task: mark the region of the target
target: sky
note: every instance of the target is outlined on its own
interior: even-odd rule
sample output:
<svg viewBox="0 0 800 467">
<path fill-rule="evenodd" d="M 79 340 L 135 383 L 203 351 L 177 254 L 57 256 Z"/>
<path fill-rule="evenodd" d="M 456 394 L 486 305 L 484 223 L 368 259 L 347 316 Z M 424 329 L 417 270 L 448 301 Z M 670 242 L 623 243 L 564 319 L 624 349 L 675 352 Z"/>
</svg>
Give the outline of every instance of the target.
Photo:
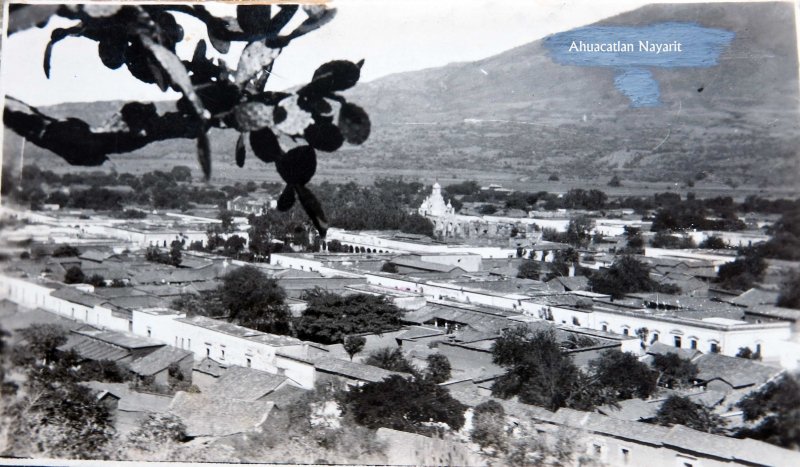
<svg viewBox="0 0 800 467">
<path fill-rule="evenodd" d="M 389 74 L 482 59 L 555 33 L 592 23 L 653 2 L 625 0 L 335 0 L 330 4 L 338 9 L 335 19 L 320 29 L 292 42 L 277 59 L 269 85 L 271 89 L 284 89 L 309 81 L 315 69 L 321 64 L 334 59 L 366 60 L 362 72 L 362 82 L 373 80 Z M 35 28 L 4 38 L 2 54 L 2 85 L 4 93 L 36 106 L 64 102 L 133 99 L 145 101 L 175 99 L 177 94 L 162 93 L 155 85 L 142 83 L 130 76 L 126 68 L 110 70 L 103 66 L 96 54 L 97 43 L 86 38 L 66 38 L 53 48 L 50 80 L 45 77 L 42 65 L 43 54 L 52 30 L 57 27 L 69 27 L 74 22 L 54 17 L 44 29 Z M 177 51 L 182 58 L 189 59 L 197 41 L 205 36 L 202 23 L 186 16 L 175 14 L 187 34 Z M 233 14 L 233 6 L 220 4 L 210 6 L 214 13 Z M 241 47 L 232 48 L 227 63 L 234 68 Z M 690 3 L 698 0 L 677 0 L 668 3 Z M 296 24 L 304 18 L 303 12 L 296 14 Z"/>
</svg>

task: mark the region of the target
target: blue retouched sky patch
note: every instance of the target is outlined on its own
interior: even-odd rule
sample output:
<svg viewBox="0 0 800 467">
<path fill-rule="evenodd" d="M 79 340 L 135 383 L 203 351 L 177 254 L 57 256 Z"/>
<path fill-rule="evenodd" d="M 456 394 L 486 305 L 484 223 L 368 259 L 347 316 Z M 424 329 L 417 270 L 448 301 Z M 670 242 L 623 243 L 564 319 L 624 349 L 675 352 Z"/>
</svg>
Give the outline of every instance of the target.
<svg viewBox="0 0 800 467">
<path fill-rule="evenodd" d="M 631 107 L 660 106 L 658 82 L 654 78 L 648 68 L 712 67 L 718 65 L 719 56 L 734 38 L 735 33 L 726 30 L 707 28 L 695 23 L 666 22 L 643 26 L 594 26 L 578 28 L 553 35 L 544 40 L 544 44 L 553 60 L 562 65 L 615 68 L 617 72 L 614 82 L 616 88 L 631 100 Z"/>
</svg>

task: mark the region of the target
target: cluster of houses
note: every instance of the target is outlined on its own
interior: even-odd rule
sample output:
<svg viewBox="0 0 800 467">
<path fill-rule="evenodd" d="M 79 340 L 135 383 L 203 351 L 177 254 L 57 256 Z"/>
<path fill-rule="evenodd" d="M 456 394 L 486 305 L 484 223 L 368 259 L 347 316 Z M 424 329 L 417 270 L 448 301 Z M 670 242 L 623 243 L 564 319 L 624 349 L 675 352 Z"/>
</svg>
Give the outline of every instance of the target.
<svg viewBox="0 0 800 467">
<path fill-rule="evenodd" d="M 564 349 L 580 367 L 610 348 L 631 352 L 646 360 L 656 354 L 676 353 L 695 362 L 699 370 L 696 387 L 683 393 L 721 414 L 733 426 L 743 421 L 734 404 L 750 392 L 798 365 L 797 311 L 775 307 L 776 292 L 757 289 L 735 296 L 714 293 L 708 281 L 730 256 L 705 252 L 646 251 L 641 259 L 650 262 L 656 280 L 681 284 L 684 295 L 634 294 L 618 299 L 591 291 L 586 277 L 568 276 L 545 281 L 515 278 L 521 260 L 518 246 L 473 246 L 387 232 L 350 232 L 332 229 L 318 253 L 273 253 L 270 264 L 255 264 L 287 291 L 289 309 L 297 317 L 305 310 L 304 292 L 318 287 L 340 294 L 380 294 L 405 311 L 404 325 L 395 331 L 366 336 L 365 349 L 351 359 L 341 344 L 325 345 L 253 330 L 219 319 L 189 315 L 172 307 L 175 299 L 218 287 L 221 276 L 245 263 L 204 253 L 186 251 L 180 268 L 146 261 L 142 249 L 161 237 L 134 239 L 119 234 L 121 228 L 88 221 L 75 232 L 64 232 L 81 250 L 79 257 L 47 257 L 7 262 L 0 273 L 0 297 L 24 314 L 68 323 L 71 331 L 63 350 L 72 350 L 85 359 L 118 361 L 155 384 L 185 383 L 175 395 L 136 390 L 125 384 L 90 383 L 91 388 L 117 412 L 118 429 L 130 430 L 149 412 L 170 412 L 183 418 L 191 437 L 220 437 L 245 433 L 256 428 L 291 395 L 332 379 L 353 385 L 379 381 L 395 373 L 363 363 L 371 352 L 385 347 L 399 348 L 419 368 L 433 352 L 445 355 L 452 364 L 452 378 L 443 384 L 455 398 L 472 407 L 491 398 L 491 384 L 504 370 L 492 362 L 491 347 L 504 330 L 517 326 L 554 329 Z M 541 431 L 580 430 L 584 452 L 610 464 L 654 462 L 658 465 L 783 465 L 798 454 L 764 443 L 696 432 L 681 426 L 669 428 L 642 423 L 656 412 L 662 399 L 628 401 L 590 413 L 561 409 L 556 412 L 503 400 L 507 413 Z M 73 265 L 119 281 L 120 288 L 63 283 L 63 272 Z M 537 241 L 526 246 L 538 261 L 548 261 L 565 245 Z M 584 267 L 601 267 L 607 259 L 602 254 L 580 260 Z M 757 361 L 735 357 L 745 347 L 762 357 Z M 328 248 L 335 239 L 347 252 L 331 253 Z M 180 218 L 180 222 L 203 224 L 200 219 Z"/>
</svg>

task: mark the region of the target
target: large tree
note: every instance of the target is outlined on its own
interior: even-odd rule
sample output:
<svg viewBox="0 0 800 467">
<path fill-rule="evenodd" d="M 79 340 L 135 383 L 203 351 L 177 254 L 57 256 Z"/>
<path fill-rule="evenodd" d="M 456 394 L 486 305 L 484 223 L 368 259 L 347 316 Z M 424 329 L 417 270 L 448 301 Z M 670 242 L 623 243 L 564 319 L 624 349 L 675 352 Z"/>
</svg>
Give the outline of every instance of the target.
<svg viewBox="0 0 800 467">
<path fill-rule="evenodd" d="M 519 326 L 505 331 L 495 342 L 492 351 L 494 363 L 506 368 L 507 372 L 496 379 L 492 387 L 493 395 L 503 398 L 517 396 L 521 402 L 540 406 L 553 410 L 566 406 L 578 409 L 589 410 L 595 406 L 610 401 L 604 388 L 591 384 L 590 378 L 578 369 L 556 339 L 553 329 L 532 331 L 524 326 Z"/>
<path fill-rule="evenodd" d="M 591 275 L 589 283 L 594 292 L 602 293 L 611 295 L 615 299 L 621 298 L 628 293 L 656 291 L 657 285 L 649 276 L 649 267 L 645 264 L 631 256 L 623 256 L 615 261 L 609 269 L 605 270 L 601 270 Z"/>
<path fill-rule="evenodd" d="M 430 355 L 426 358 L 427 366 L 423 375 L 424 378 L 435 384 L 443 383 L 449 380 L 451 376 L 451 372 L 452 368 L 449 359 L 444 355 L 436 353 Z"/>
<path fill-rule="evenodd" d="M 508 435 L 506 427 L 506 416 L 505 411 L 502 405 L 494 400 L 489 400 L 478 405 L 474 409 L 472 423 L 473 427 L 470 436 L 472 441 L 478 443 L 482 449 L 491 448 L 497 451 L 505 451 L 508 446 Z"/>
<path fill-rule="evenodd" d="M 742 291 L 747 290 L 763 279 L 767 268 L 767 265 L 761 253 L 758 249 L 753 248 L 746 251 L 744 255 L 731 262 L 719 266 L 716 282 L 725 289 Z"/>
<path fill-rule="evenodd" d="M 755 425 L 751 428 L 745 428 L 740 431 L 739 435 L 762 440 L 780 446 L 796 450 L 800 449 L 800 379 L 797 374 L 785 374 L 768 383 L 758 390 L 749 394 L 739 402 L 738 406 L 743 410 L 745 420 Z"/>
<path fill-rule="evenodd" d="M 365 294 L 340 295 L 317 288 L 306 293 L 304 297 L 308 304 L 301 317 L 295 321 L 295 330 L 300 338 L 326 344 L 339 343 L 349 334 L 378 333 L 396 329 L 400 326 L 403 312 L 384 297 L 375 295 Z"/>
<path fill-rule="evenodd" d="M 399 347 L 392 348 L 386 347 L 375 351 L 366 359 L 364 363 L 370 365 L 385 369 L 384 370 L 408 373 L 417 375 L 418 369 L 407 359 Z"/>
<path fill-rule="evenodd" d="M 658 373 L 657 384 L 670 388 L 674 388 L 687 387 L 692 385 L 699 371 L 696 365 L 688 359 L 684 359 L 674 353 L 668 353 L 666 354 L 657 354 L 653 356 L 653 366 Z"/>
<path fill-rule="evenodd" d="M 24 355 L 35 360 L 41 361 L 47 364 L 56 360 L 58 354 L 57 347 L 67 342 L 68 331 L 62 326 L 55 324 L 34 324 L 18 331 L 22 341 L 15 347 L 15 350 L 23 350 Z"/>
<path fill-rule="evenodd" d="M 303 6 L 304 18 L 295 18 L 299 5 L 238 5 L 235 17 L 218 17 L 201 5 L 77 5 L 19 5 L 9 8 L 8 35 L 36 26 L 45 26 L 54 15 L 69 26 L 53 30 L 50 42 L 44 52 L 44 74 L 50 77 L 50 55 L 58 52 L 57 43 L 68 37 L 77 37 L 97 42 L 99 59 L 110 69 L 126 68 L 133 77 L 145 83 L 155 83 L 163 92 L 171 89 L 182 94 L 174 108 L 160 114 L 153 103 L 129 102 L 123 104 L 115 118 L 101 128 L 95 128 L 76 116 L 57 118 L 10 96 L 6 98 L 4 124 L 31 143 L 51 151 L 72 165 L 95 166 L 103 164 L 110 154 L 129 153 L 155 142 L 176 139 L 193 139 L 196 143 L 199 162 L 206 179 L 211 173 L 210 129 L 238 131 L 239 139 L 231 151 L 238 166 L 243 167 L 248 150 L 264 163 L 274 163 L 278 174 L 287 183 L 278 203 L 280 210 L 289 210 L 297 199 L 323 237 L 327 229 L 327 220 L 319 201 L 306 186 L 315 174 L 317 163 L 316 151 L 335 152 L 344 143 L 361 144 L 369 137 L 370 123 L 366 111 L 348 101 L 340 92 L 352 87 L 359 81 L 362 62 L 336 60 L 324 64 L 315 71 L 310 82 L 286 92 L 266 91 L 275 59 L 296 39 L 321 27 L 333 18 L 335 10 L 319 5 Z M 202 24 L 212 46 L 221 54 L 227 54 L 233 42 L 242 46 L 236 68 L 228 68 L 225 60 L 209 58 L 205 39 L 198 42 L 191 57 L 180 58 L 175 52 L 188 38 L 180 23 L 185 15 Z"/>
<path fill-rule="evenodd" d="M 531 279 L 538 280 L 540 275 L 540 267 L 538 263 L 533 260 L 523 260 L 518 267 L 517 278 Z"/>
<path fill-rule="evenodd" d="M 598 358 L 590 362 L 590 372 L 596 379 L 598 383 L 610 389 L 616 399 L 647 398 L 656 390 L 657 373 L 631 353 L 614 349 L 606 351 Z"/>
<path fill-rule="evenodd" d="M 725 420 L 704 406 L 693 402 L 687 397 L 672 395 L 663 402 L 656 415 L 654 422 L 666 426 L 671 426 L 678 424 L 683 425 L 696 430 L 711 433 L 720 433 L 723 429 L 725 425 Z"/>
<path fill-rule="evenodd" d="M 465 422 L 464 413 L 467 407 L 452 397 L 446 389 L 423 379 L 407 378 L 395 375 L 380 382 L 369 383 L 353 388 L 341 397 L 346 412 L 352 415 L 355 422 L 370 428 L 386 427 L 398 430 L 426 434 L 430 434 L 441 430 L 428 422 L 438 422 L 446 424 L 451 430 L 459 430 Z"/>
<path fill-rule="evenodd" d="M 797 309 L 800 309 L 800 271 L 796 270 L 792 270 L 783 281 L 781 286 L 780 293 L 777 302 L 778 306 Z"/>
<path fill-rule="evenodd" d="M 288 334 L 290 330 L 290 316 L 288 308 L 285 303 L 286 295 L 285 291 L 278 285 L 277 281 L 266 276 L 263 271 L 253 266 L 244 266 L 228 273 L 223 278 L 223 282 L 219 289 L 219 293 L 222 306 L 227 310 L 229 319 L 237 324 L 261 331 L 279 334 Z"/>
</svg>

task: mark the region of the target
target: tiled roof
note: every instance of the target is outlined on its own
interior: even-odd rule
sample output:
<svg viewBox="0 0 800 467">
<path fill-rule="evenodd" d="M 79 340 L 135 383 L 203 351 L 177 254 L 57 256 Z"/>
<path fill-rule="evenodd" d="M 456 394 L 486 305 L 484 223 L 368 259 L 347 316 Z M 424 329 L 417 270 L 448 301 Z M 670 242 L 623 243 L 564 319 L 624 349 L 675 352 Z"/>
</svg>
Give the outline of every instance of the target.
<svg viewBox="0 0 800 467">
<path fill-rule="evenodd" d="M 172 363 L 176 363 L 192 355 L 191 352 L 170 346 L 164 346 L 143 357 L 136 359 L 130 363 L 130 369 L 137 374 L 144 376 L 148 376 L 153 375 L 169 367 Z"/>
<path fill-rule="evenodd" d="M 434 305 L 430 304 L 422 308 L 407 313 L 403 319 L 407 322 L 422 324 L 430 323 L 437 319 L 450 321 L 467 325 L 476 330 L 493 332 L 514 326 L 505 317 L 492 315 L 461 308 Z"/>
<path fill-rule="evenodd" d="M 566 277 L 558 276 L 552 280 L 561 284 L 565 289 L 570 291 L 579 290 L 589 290 L 589 282 L 588 278 L 584 276 L 580 276 Z"/>
<path fill-rule="evenodd" d="M 760 305 L 773 305 L 778 301 L 779 292 L 775 291 L 769 291 L 756 288 L 752 288 L 728 301 L 731 303 L 739 306 L 750 307 Z"/>
<path fill-rule="evenodd" d="M 130 351 L 110 344 L 77 334 L 70 334 L 66 343 L 58 347 L 58 351 L 66 351 L 71 350 L 75 352 L 83 358 L 90 360 L 107 360 L 116 361 L 130 356 Z"/>
<path fill-rule="evenodd" d="M 426 271 L 448 273 L 458 268 L 458 266 L 448 265 L 424 261 L 410 257 L 399 256 L 392 259 L 390 262 L 396 265 Z"/>
<path fill-rule="evenodd" d="M 101 330 L 86 326 L 78 330 L 73 331 L 74 333 L 96 340 L 100 341 L 120 347 L 124 349 L 135 349 L 164 346 L 164 344 L 154 340 L 126 333 L 105 330 Z"/>
<path fill-rule="evenodd" d="M 150 295 L 138 295 L 134 296 L 115 297 L 105 300 L 109 303 L 117 307 L 130 310 L 149 308 L 154 308 L 165 307 L 169 305 L 169 301 L 162 298 Z"/>
<path fill-rule="evenodd" d="M 79 259 L 83 259 L 98 262 L 102 262 L 113 254 L 112 252 L 106 252 L 94 249 L 90 249 L 85 251 L 79 255 Z"/>
<path fill-rule="evenodd" d="M 117 409 L 121 411 L 130 412 L 162 413 L 167 411 L 172 400 L 172 397 L 163 395 L 139 392 L 131 390 L 127 383 L 106 383 L 94 381 L 82 383 L 81 384 L 101 393 L 108 393 L 113 395 L 119 399 Z"/>
<path fill-rule="evenodd" d="M 749 307 L 745 314 L 755 314 L 775 318 L 797 322 L 800 321 L 800 310 L 773 306 L 769 305 L 759 305 L 757 306 Z"/>
<path fill-rule="evenodd" d="M 701 354 L 701 352 L 695 349 L 684 349 L 664 344 L 660 342 L 656 342 L 647 347 L 647 353 L 652 355 L 657 354 L 665 355 L 671 353 L 677 354 L 681 358 L 690 360 Z"/>
<path fill-rule="evenodd" d="M 196 362 L 193 369 L 200 372 L 208 374 L 212 376 L 218 377 L 222 375 L 228 367 L 209 358 L 204 358 L 201 362 Z"/>
<path fill-rule="evenodd" d="M 51 296 L 89 307 L 102 304 L 105 300 L 105 299 L 96 295 L 84 292 L 74 287 L 66 286 L 54 291 L 50 294 Z"/>
<path fill-rule="evenodd" d="M 733 388 L 737 388 L 761 384 L 783 371 L 779 368 L 771 367 L 752 360 L 721 355 L 712 353 L 699 356 L 693 361 L 698 368 L 698 380 L 709 381 L 718 378 L 730 384 Z"/>
<path fill-rule="evenodd" d="M 176 319 L 176 321 L 192 325 L 234 336 L 242 338 L 247 338 L 262 335 L 262 332 L 240 326 L 220 320 L 201 316 L 191 316 L 193 317 L 181 318 Z"/>
<path fill-rule="evenodd" d="M 398 335 L 397 339 L 411 340 L 419 338 L 435 336 L 444 334 L 443 330 L 436 328 L 427 327 L 421 326 L 412 326 L 404 332 Z"/>
<path fill-rule="evenodd" d="M 390 371 L 377 367 L 329 357 L 325 357 L 315 361 L 315 368 L 319 371 L 336 374 L 367 382 L 378 382 L 392 375 L 406 375 L 402 373 Z"/>
<path fill-rule="evenodd" d="M 677 425 L 670 428 L 646 423 L 621 420 L 595 413 L 582 412 L 566 408 L 559 409 L 555 414 L 540 408 L 511 401 L 498 400 L 505 408 L 507 413 L 520 417 L 526 417 L 541 421 L 575 428 L 579 428 L 625 440 L 656 446 L 668 446 L 679 451 L 716 457 L 727 460 L 755 465 L 800 465 L 800 453 L 763 442 L 750 439 L 738 439 L 701 432 Z"/>
<path fill-rule="evenodd" d="M 274 402 L 264 401 L 244 401 L 220 397 L 211 397 L 205 394 L 192 394 L 184 392 L 178 392 L 173 399 L 169 408 L 169 412 L 179 416 L 186 426 L 186 434 L 191 437 L 208 436 L 226 436 L 248 432 L 256 429 L 265 421 L 274 406 Z"/>
<path fill-rule="evenodd" d="M 288 379 L 284 376 L 281 376 L 249 368 L 235 366 L 231 366 L 213 385 L 210 390 L 223 397 L 246 401 L 255 401 L 276 390 Z"/>
<path fill-rule="evenodd" d="M 618 407 L 611 405 L 602 406 L 597 409 L 600 413 L 615 419 L 630 421 L 639 421 L 653 418 L 657 414 L 660 404 L 648 402 L 638 398 L 636 399 L 622 400 L 617 403 Z"/>
</svg>

